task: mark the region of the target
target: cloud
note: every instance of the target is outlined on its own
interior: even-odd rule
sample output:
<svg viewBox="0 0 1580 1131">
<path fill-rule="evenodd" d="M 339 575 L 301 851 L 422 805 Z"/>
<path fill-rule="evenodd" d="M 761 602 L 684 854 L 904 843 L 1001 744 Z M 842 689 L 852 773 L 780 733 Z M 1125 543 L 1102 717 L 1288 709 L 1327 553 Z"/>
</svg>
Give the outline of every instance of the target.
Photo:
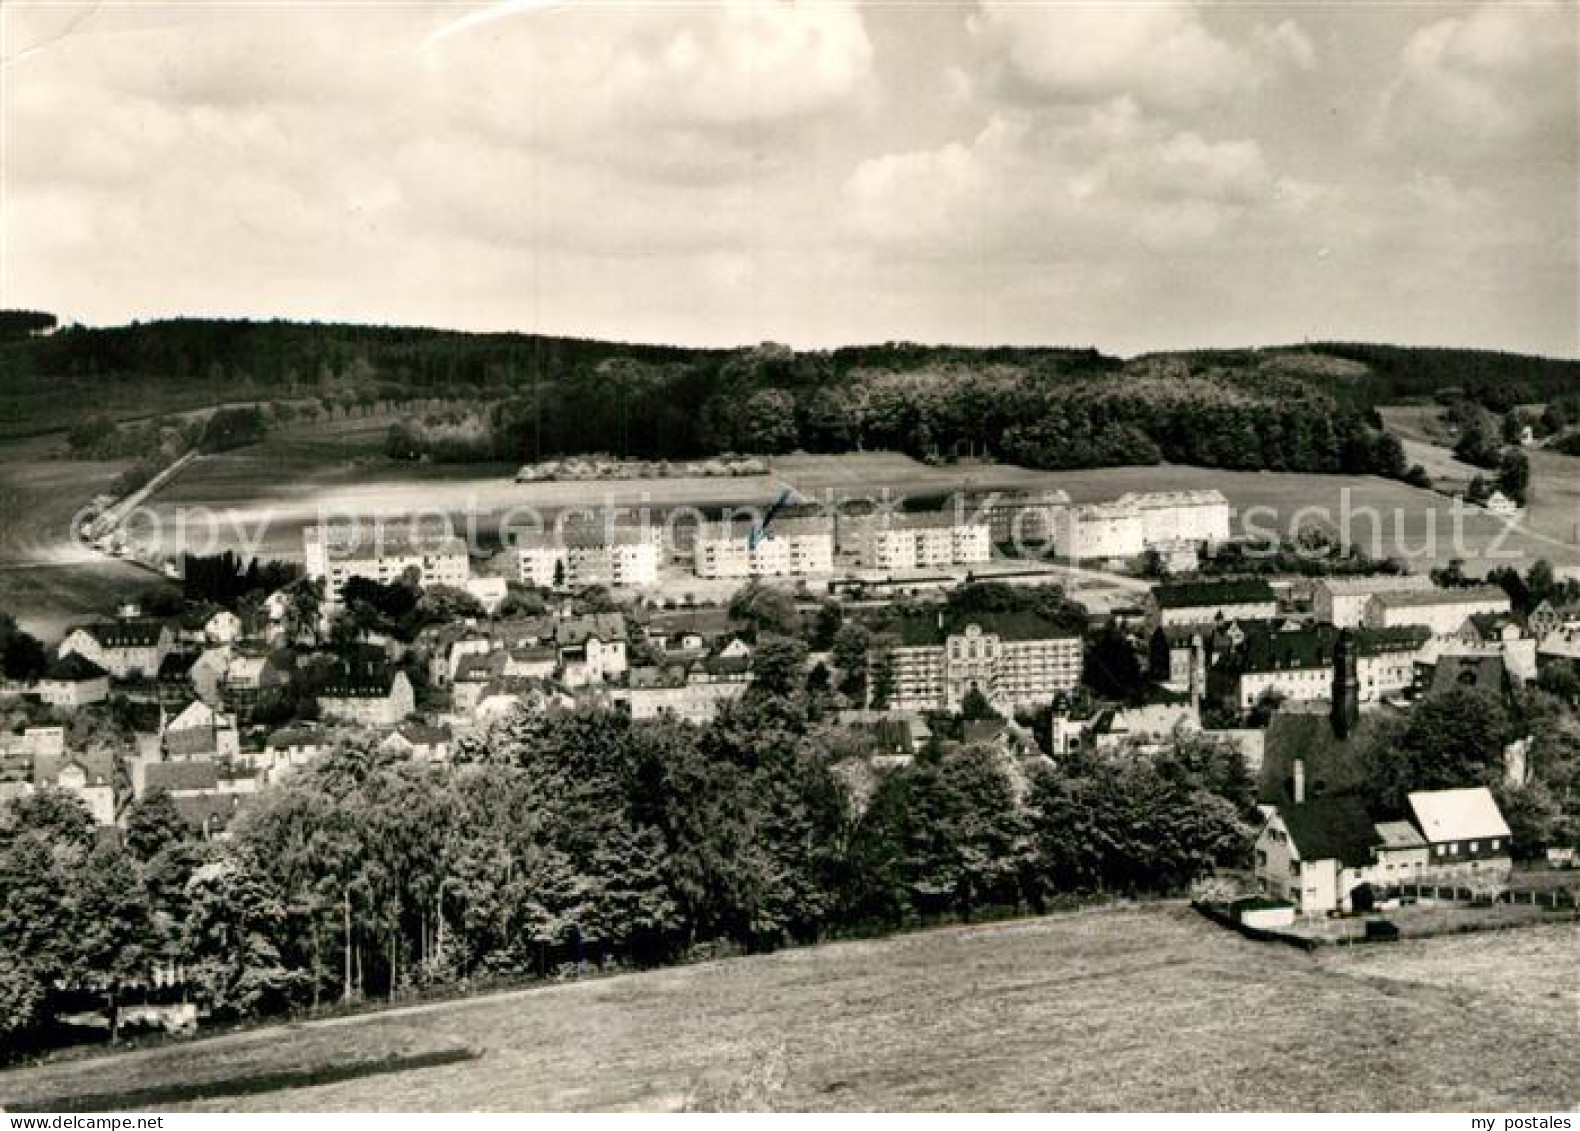
<svg viewBox="0 0 1580 1131">
<path fill-rule="evenodd" d="M 1573 166 L 1580 123 L 1580 84 L 1576 68 L 1577 9 L 1571 4 L 1497 3 L 1484 4 L 1461 16 L 1435 21 L 1415 31 L 1402 50 L 1398 77 L 1384 93 L 1374 140 L 1450 162 L 1505 153 L 1517 146 L 1545 145 L 1550 158 Z"/>
<path fill-rule="evenodd" d="M 1194 109 L 1254 85 L 1258 70 L 1252 58 L 1208 29 L 1197 10 L 1190 4 L 1026 4 L 1005 0 L 984 0 L 968 24 L 975 37 L 1003 54 L 1014 77 L 1035 93 L 1051 99 L 1072 102 L 1100 102 L 1126 95 L 1152 111 L 1176 112 Z"/>
<path fill-rule="evenodd" d="M 969 144 L 954 142 L 932 149 L 880 156 L 860 163 L 845 186 L 854 233 L 893 248 L 928 254 L 966 246 L 982 253 L 1093 253 L 1139 243 L 1154 248 L 1180 247 L 1209 239 L 1235 223 L 1240 213 L 1271 201 L 1275 185 L 1258 144 L 1250 139 L 1211 141 L 1192 131 L 1173 131 L 1146 117 L 1127 98 L 1057 118 L 1020 111 L 999 111 Z"/>
</svg>

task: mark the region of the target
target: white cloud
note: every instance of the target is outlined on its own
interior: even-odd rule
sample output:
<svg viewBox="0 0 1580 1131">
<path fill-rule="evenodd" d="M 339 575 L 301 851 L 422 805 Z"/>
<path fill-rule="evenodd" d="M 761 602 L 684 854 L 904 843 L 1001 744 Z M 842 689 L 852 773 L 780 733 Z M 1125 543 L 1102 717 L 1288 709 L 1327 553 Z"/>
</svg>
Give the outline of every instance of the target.
<svg viewBox="0 0 1580 1131">
<path fill-rule="evenodd" d="M 1191 4 L 1027 4 L 1004 0 L 984 0 L 969 24 L 976 37 L 1004 54 L 1015 77 L 1043 96 L 1074 102 L 1097 102 L 1128 95 L 1150 109 L 1172 112 L 1193 109 L 1254 84 L 1258 72 L 1250 56 L 1210 31 Z"/>
<path fill-rule="evenodd" d="M 1576 7 L 1571 4 L 1499 3 L 1478 6 L 1466 15 L 1436 21 L 1415 31 L 1402 50 L 1399 75 L 1384 95 L 1375 139 L 1387 145 L 1401 145 L 1445 161 L 1496 154 L 1515 145 L 1541 143 L 1552 147 L 1547 157 L 1573 165 L 1580 119 L 1580 81 L 1577 77 Z"/>
<path fill-rule="evenodd" d="M 1129 100 L 1120 100 L 1060 118 L 1015 111 L 998 112 L 969 144 L 951 143 L 934 149 L 881 156 L 861 163 L 845 186 L 854 231 L 863 238 L 926 255 L 964 246 L 985 253 L 1065 252 L 1127 245 L 1137 240 L 1153 247 L 1179 247 L 1212 238 L 1245 212 L 1271 200 L 1274 182 L 1255 140 L 1210 141 L 1191 131 L 1173 131 L 1143 117 Z"/>
</svg>

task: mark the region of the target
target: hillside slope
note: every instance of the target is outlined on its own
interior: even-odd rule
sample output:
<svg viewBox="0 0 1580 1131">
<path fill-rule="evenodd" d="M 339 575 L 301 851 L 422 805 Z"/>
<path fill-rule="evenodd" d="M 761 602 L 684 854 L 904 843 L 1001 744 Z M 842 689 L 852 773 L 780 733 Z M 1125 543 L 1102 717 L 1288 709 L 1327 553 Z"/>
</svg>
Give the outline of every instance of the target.
<svg viewBox="0 0 1580 1131">
<path fill-rule="evenodd" d="M 1330 952 L 1320 956 L 1250 943 L 1174 905 L 1064 915 L 1003 925 L 941 929 L 878 942 L 846 943 L 253 1033 L 0 1074 L 0 1099 L 14 1110 L 156 1107 L 171 1110 L 771 1109 L 953 1110 L 1568 1110 L 1580 1099 L 1570 1060 L 1577 979 L 1572 925 Z M 312 1084 L 334 1070 L 339 1082 Z"/>
</svg>

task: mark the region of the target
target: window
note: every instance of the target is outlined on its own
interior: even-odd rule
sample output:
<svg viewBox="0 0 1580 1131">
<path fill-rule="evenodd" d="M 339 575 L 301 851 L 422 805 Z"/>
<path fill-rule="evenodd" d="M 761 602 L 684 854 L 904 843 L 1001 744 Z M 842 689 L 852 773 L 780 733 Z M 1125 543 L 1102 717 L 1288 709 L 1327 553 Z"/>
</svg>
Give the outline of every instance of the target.
<svg viewBox="0 0 1580 1131">
<path fill-rule="evenodd" d="M 1440 857 L 1444 855 L 1446 851 L 1444 845 L 1437 845 L 1435 848 L 1435 854 Z"/>
<path fill-rule="evenodd" d="M 1459 846 L 1458 841 L 1450 845 L 1450 855 L 1458 855 L 1459 851 Z"/>
<path fill-rule="evenodd" d="M 1491 839 L 1490 846 L 1491 850 L 1496 851 L 1500 848 L 1501 843 L 1501 839 L 1497 838 Z"/>
<path fill-rule="evenodd" d="M 1475 852 L 1479 849 L 1479 841 L 1474 840 L 1469 843 L 1468 851 Z"/>
</svg>

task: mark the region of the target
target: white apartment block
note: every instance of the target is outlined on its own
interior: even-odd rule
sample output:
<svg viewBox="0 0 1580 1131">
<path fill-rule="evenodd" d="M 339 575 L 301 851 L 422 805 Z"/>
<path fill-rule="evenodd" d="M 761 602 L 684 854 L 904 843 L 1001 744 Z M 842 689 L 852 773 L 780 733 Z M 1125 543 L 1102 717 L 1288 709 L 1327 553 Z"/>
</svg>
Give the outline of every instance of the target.
<svg viewBox="0 0 1580 1131">
<path fill-rule="evenodd" d="M 858 547 L 862 564 L 867 567 L 891 572 L 916 569 L 943 568 L 955 565 L 985 563 L 991 559 L 992 540 L 991 529 L 987 522 L 955 523 L 952 516 L 945 512 L 887 514 L 859 519 Z"/>
<path fill-rule="evenodd" d="M 1228 541 L 1230 536 L 1230 509 L 1228 499 L 1218 490 L 1188 490 L 1171 492 L 1127 493 L 1116 500 L 1114 506 L 1136 509 L 1142 519 L 1142 538 L 1146 548 L 1156 548 L 1170 543 L 1217 544 Z"/>
<path fill-rule="evenodd" d="M 1384 593 L 1424 592 L 1435 588 L 1429 576 L 1419 574 L 1360 577 L 1333 577 L 1320 579 L 1313 587 L 1313 612 L 1315 619 L 1342 628 L 1353 628 L 1363 624 L 1366 607 L 1372 596 Z"/>
<path fill-rule="evenodd" d="M 1064 512 L 1062 525 L 1055 539 L 1055 547 L 1060 556 L 1074 560 L 1130 558 L 1140 554 L 1146 549 L 1145 522 L 1138 508 L 1116 503 L 1079 505 Z"/>
<path fill-rule="evenodd" d="M 387 584 L 398 581 L 409 571 L 415 570 L 421 587 L 440 585 L 464 589 L 471 575 L 466 543 L 459 536 L 397 532 L 371 522 L 367 529 L 337 530 L 333 527 L 311 526 L 304 530 L 304 560 L 307 577 L 325 581 L 324 611 L 326 616 L 340 605 L 344 584 L 355 577 Z"/>
<path fill-rule="evenodd" d="M 697 577 L 707 579 L 826 575 L 833 572 L 834 534 L 832 519 L 773 519 L 764 530 L 742 523 L 708 523 L 698 532 L 694 544 L 694 569 Z"/>
<path fill-rule="evenodd" d="M 548 533 L 524 536 L 518 540 L 515 550 L 518 580 L 543 588 L 598 585 L 629 587 L 652 585 L 658 581 L 662 543 L 634 529 L 618 528 L 603 532 L 573 531 L 563 535 Z"/>
</svg>

